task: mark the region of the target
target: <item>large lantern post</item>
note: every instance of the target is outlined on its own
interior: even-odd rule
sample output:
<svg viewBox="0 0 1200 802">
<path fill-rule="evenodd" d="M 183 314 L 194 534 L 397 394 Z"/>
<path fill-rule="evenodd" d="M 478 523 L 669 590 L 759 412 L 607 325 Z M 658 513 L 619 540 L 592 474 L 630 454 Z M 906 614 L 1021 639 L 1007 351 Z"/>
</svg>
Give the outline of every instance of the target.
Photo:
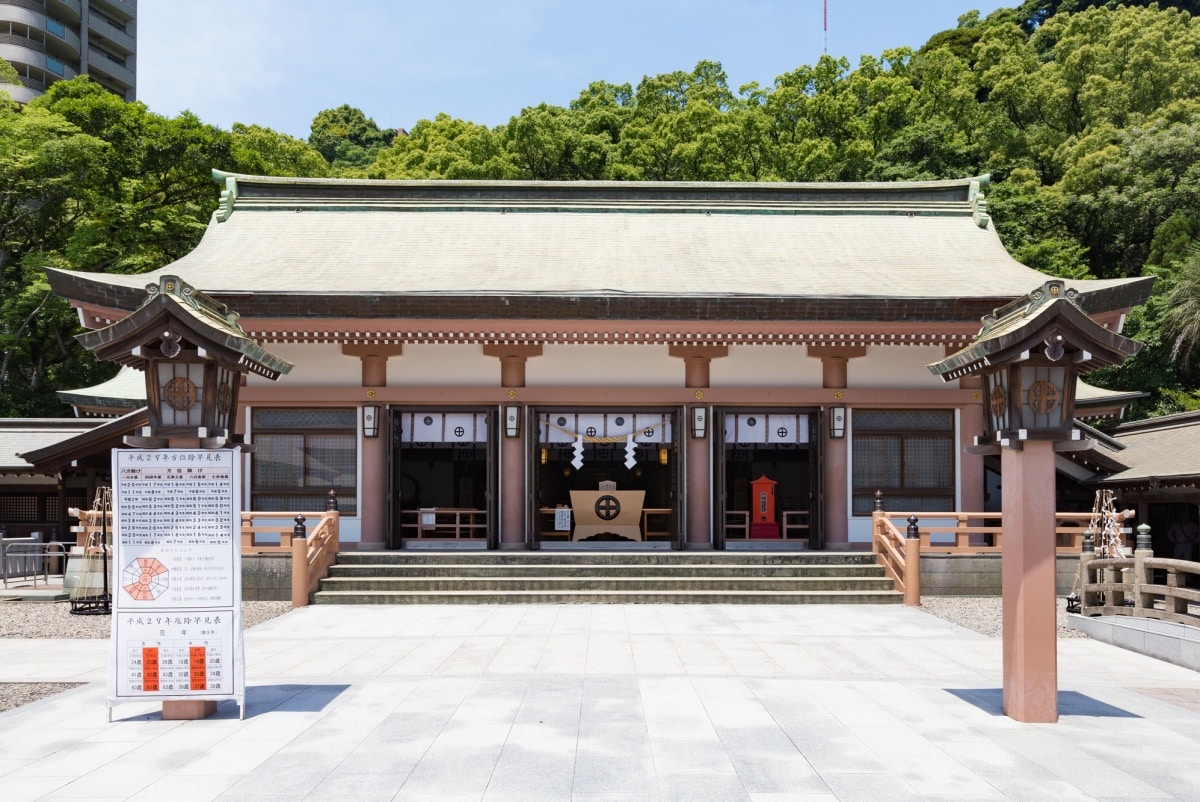
<svg viewBox="0 0 1200 802">
<path fill-rule="evenodd" d="M 1082 308 L 1078 293 L 1060 280 L 1054 280 L 985 317 L 981 331 L 970 346 L 928 367 L 947 382 L 975 374 L 983 378 L 985 436 L 977 437 L 971 453 L 1001 455 L 1003 530 L 1002 563 L 1003 639 L 1003 707 L 1006 715 L 1021 722 L 1057 722 L 1057 666 L 1055 560 L 1055 453 L 1093 446 L 1074 426 L 1074 390 L 1078 376 L 1099 368 L 1119 364 L 1139 350 L 1141 345 L 1093 321 Z"/>
<path fill-rule="evenodd" d="M 219 698 L 239 699 L 244 716 L 244 664 L 241 657 L 240 616 L 240 453 L 251 449 L 236 442 L 235 431 L 239 389 L 244 375 L 252 372 L 274 381 L 293 366 L 250 340 L 238 323 L 238 314 L 174 276 L 164 276 L 149 286 L 143 304 L 121 320 L 105 328 L 80 335 L 79 341 L 99 358 L 142 369 L 146 377 L 148 425 L 124 440 L 131 448 L 114 450 L 114 485 L 117 507 L 114 555 L 123 574 L 119 588 L 114 588 L 115 614 L 109 704 L 138 698 L 162 699 L 164 719 L 199 719 L 214 713 Z M 149 619 L 165 629 L 146 630 Z"/>
</svg>

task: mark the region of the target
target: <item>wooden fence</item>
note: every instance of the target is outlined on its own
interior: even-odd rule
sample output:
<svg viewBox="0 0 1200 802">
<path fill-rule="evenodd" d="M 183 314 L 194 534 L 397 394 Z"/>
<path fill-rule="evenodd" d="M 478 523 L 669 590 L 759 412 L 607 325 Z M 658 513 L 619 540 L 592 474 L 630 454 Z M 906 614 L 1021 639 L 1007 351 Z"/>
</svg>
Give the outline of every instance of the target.
<svg viewBox="0 0 1200 802">
<path fill-rule="evenodd" d="M 1003 544 L 1003 518 L 995 513 L 963 512 L 933 513 L 897 512 L 877 510 L 873 513 L 872 550 L 890 578 L 904 594 L 905 605 L 920 605 L 920 558 L 922 554 L 972 555 L 1001 553 Z M 1091 513 L 1056 513 L 1056 553 L 1061 554 L 1080 554 L 1083 548 L 1085 535 L 1092 517 Z M 1127 546 L 1132 549 L 1132 528 L 1122 527 Z M 921 521 L 920 515 L 929 516 Z"/>
</svg>

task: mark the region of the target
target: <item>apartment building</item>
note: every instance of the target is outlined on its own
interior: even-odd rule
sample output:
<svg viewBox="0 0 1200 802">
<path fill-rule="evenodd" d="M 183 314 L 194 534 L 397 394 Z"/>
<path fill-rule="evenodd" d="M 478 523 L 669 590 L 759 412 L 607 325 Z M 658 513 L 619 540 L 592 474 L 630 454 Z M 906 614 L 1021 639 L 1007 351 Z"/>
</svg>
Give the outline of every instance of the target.
<svg viewBox="0 0 1200 802">
<path fill-rule="evenodd" d="M 21 81 L 20 85 L 0 84 L 0 88 L 19 102 L 24 103 L 41 94 L 54 82 L 85 74 L 104 87 L 128 101 L 134 100 L 136 95 L 137 0 L 0 0 L 0 56 L 16 69 Z"/>
</svg>

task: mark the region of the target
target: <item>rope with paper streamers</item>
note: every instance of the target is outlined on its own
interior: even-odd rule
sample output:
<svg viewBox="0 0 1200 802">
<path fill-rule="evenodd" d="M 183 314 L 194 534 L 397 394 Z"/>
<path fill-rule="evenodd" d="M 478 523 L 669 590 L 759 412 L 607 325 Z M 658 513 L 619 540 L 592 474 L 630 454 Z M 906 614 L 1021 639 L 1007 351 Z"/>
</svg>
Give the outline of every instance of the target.
<svg viewBox="0 0 1200 802">
<path fill-rule="evenodd" d="M 624 435 L 589 435 L 570 430 L 552 423 L 547 417 L 544 422 L 548 428 L 552 428 L 574 438 L 572 466 L 577 470 L 581 469 L 584 463 L 584 443 L 607 444 L 625 443 L 625 459 L 624 464 L 627 469 L 632 469 L 637 465 L 636 452 L 637 445 L 634 438 L 639 434 L 648 437 L 659 428 L 662 424 L 641 427 Z"/>
</svg>

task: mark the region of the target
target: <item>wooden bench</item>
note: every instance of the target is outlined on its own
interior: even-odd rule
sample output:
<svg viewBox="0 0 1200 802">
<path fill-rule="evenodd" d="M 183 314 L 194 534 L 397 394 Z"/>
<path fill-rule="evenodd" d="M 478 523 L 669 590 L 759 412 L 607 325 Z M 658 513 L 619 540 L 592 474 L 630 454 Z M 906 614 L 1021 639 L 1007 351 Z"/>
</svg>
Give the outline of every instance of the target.
<svg viewBox="0 0 1200 802">
<path fill-rule="evenodd" d="M 782 512 L 782 538 L 787 539 L 791 538 L 804 539 L 809 539 L 809 510 L 788 510 Z"/>
<path fill-rule="evenodd" d="M 456 539 L 486 537 L 488 527 L 486 510 L 471 508 L 454 508 L 439 507 L 401 511 L 401 532 L 407 532 L 409 537 L 424 538 L 452 537 Z"/>
</svg>

